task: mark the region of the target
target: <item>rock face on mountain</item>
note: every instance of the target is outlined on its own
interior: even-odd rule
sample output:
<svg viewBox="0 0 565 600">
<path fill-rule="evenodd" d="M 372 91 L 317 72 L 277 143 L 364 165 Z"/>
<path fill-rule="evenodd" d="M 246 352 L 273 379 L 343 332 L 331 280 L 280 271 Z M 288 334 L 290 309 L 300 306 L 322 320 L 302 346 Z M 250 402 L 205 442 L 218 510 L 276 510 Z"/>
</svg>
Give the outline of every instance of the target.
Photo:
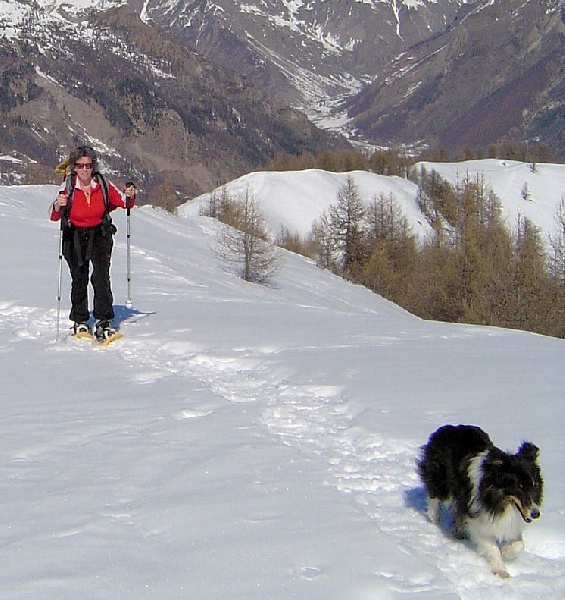
<svg viewBox="0 0 565 600">
<path fill-rule="evenodd" d="M 101 12 L 95 11 L 74 16 L 64 12 L 50 15 L 36 7 L 19 25 L 19 35 L 0 37 L 0 72 L 3 83 L 0 95 L 3 123 L 0 133 L 0 153 L 8 154 L 10 169 L 0 166 L 2 171 L 21 172 L 24 181 L 40 181 L 52 174 L 52 167 L 77 143 L 89 143 L 97 149 L 109 171 L 120 177 L 134 178 L 148 189 L 167 180 L 189 196 L 212 188 L 262 164 L 276 152 L 316 151 L 330 147 L 347 147 L 345 140 L 318 129 L 301 113 L 249 83 L 235 71 L 218 66 L 177 42 L 163 29 L 143 23 L 132 9 L 126 5 Z"/>
<path fill-rule="evenodd" d="M 233 67 L 250 80 L 305 110 L 318 123 L 337 105 L 346 110 L 350 119 L 347 127 L 359 140 L 378 145 L 419 145 L 458 150 L 466 146 L 476 148 L 503 141 L 524 143 L 542 141 L 554 149 L 557 158 L 565 158 L 563 91 L 564 37 L 562 0 L 342 0 L 335 2 L 322 1 L 248 0 L 244 3 L 231 0 L 128 0 L 146 21 L 167 26 L 187 44 L 216 62 Z"/>
<path fill-rule="evenodd" d="M 147 189 L 168 182 L 189 195 L 200 193 L 262 165 L 277 152 L 301 153 L 349 147 L 341 133 L 372 146 L 418 145 L 452 150 L 483 147 L 505 140 L 550 145 L 556 158 L 565 159 L 565 110 L 563 1 L 557 0 L 245 0 L 0 0 L 0 58 L 2 126 L 0 130 L 0 182 L 21 173 L 24 181 L 44 181 L 52 175 L 52 168 L 75 143 L 90 143 L 98 149 L 107 168 L 117 176 L 138 179 Z"/>
<path fill-rule="evenodd" d="M 461 7 L 479 0 L 308 0 L 247 0 L 243 2 L 232 0 L 128 0 L 129 5 L 140 14 L 144 21 L 167 27 L 188 45 L 215 62 L 235 69 L 251 81 L 276 93 L 279 97 L 302 106 L 315 116 L 320 103 L 354 93 L 377 77 L 385 66 L 401 52 L 443 30 L 456 19 Z"/>
<path fill-rule="evenodd" d="M 380 78 L 347 104 L 352 126 L 368 138 L 387 144 L 413 143 L 419 141 L 453 151 L 464 146 L 479 148 L 500 141 L 524 143 L 542 141 L 553 149 L 560 160 L 565 159 L 565 33 L 563 5 L 557 0 L 500 0 L 477 6 L 446 31 L 419 44 L 400 56 L 387 67 Z"/>
</svg>

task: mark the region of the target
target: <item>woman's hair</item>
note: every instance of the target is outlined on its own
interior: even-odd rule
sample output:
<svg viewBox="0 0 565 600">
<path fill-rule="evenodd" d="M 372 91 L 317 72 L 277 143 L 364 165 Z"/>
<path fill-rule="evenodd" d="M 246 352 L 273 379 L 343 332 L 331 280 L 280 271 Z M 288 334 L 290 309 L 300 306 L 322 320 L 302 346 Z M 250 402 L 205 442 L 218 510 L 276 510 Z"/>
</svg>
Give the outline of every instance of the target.
<svg viewBox="0 0 565 600">
<path fill-rule="evenodd" d="M 94 150 L 91 146 L 81 146 L 72 151 L 69 157 L 69 165 L 72 171 L 74 171 L 74 166 L 78 159 L 84 157 L 90 158 L 93 164 L 93 173 L 98 171 L 98 161 L 97 156 Z"/>
</svg>

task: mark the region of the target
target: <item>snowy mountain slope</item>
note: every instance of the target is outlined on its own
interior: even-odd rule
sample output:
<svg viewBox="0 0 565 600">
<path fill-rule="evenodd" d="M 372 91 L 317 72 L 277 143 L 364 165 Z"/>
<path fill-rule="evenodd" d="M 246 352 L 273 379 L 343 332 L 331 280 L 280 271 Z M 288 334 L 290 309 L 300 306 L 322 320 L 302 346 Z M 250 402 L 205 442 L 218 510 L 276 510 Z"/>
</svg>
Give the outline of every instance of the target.
<svg viewBox="0 0 565 600">
<path fill-rule="evenodd" d="M 441 32 L 430 36 L 394 57 L 375 81 L 346 104 L 350 127 L 370 139 L 378 139 L 382 145 L 398 146 L 411 140 L 419 147 L 422 139 L 433 148 L 443 148 L 448 154 L 465 149 L 485 149 L 493 143 L 510 142 L 519 147 L 532 149 L 541 143 L 552 150 L 555 160 L 563 162 L 563 98 L 565 94 L 565 72 L 563 60 L 563 43 L 565 27 L 562 0 L 484 0 L 471 5 Z"/>
<path fill-rule="evenodd" d="M 0 152 L 18 160 L 17 182 L 51 182 L 52 169 L 77 142 L 94 144 L 115 176 L 129 179 L 131 170 L 149 191 L 168 181 L 186 198 L 265 165 L 275 154 L 322 153 L 328 149 L 392 147 L 443 148 L 454 155 L 500 143 L 529 144 L 562 159 L 561 119 L 563 88 L 562 48 L 563 28 L 559 1 L 481 0 L 260 1 L 208 0 L 12 0 L 0 0 L 0 73 L 3 83 L 0 104 L 4 117 L 0 138 Z M 5 171 L 0 169 L 1 182 L 12 183 Z"/>
<path fill-rule="evenodd" d="M 224 271 L 209 251 L 217 223 L 204 217 L 174 217 L 146 206 L 132 211 L 133 310 L 125 308 L 125 214 L 116 214 L 118 229 L 112 265 L 117 320 L 127 338 L 107 351 L 72 342 L 65 329 L 61 342 L 54 342 L 58 228 L 46 217 L 54 187 L 0 187 L 0 378 L 2 414 L 0 587 L 6 600 L 37 597 L 44 599 L 108 598 L 361 600 L 405 597 L 483 599 L 562 598 L 565 592 L 565 520 L 562 508 L 565 487 L 561 473 L 565 342 L 516 331 L 425 322 L 367 291 L 319 270 L 307 261 L 289 254 L 274 288 L 250 285 Z M 547 491 L 541 520 L 526 529 L 526 552 L 508 567 L 513 578 L 505 582 L 491 575 L 483 560 L 465 543 L 453 540 L 426 521 L 424 496 L 413 467 L 419 448 L 432 430 L 446 422 L 473 422 L 485 427 L 500 446 L 514 451 L 524 438 L 540 444 Z M 68 276 L 63 272 L 63 318 L 68 309 Z"/>
<path fill-rule="evenodd" d="M 41 12 L 62 21 L 72 21 L 90 14 L 128 5 L 147 23 L 170 29 L 185 39 L 196 51 L 240 73 L 256 83 L 265 85 L 271 79 L 282 87 L 278 91 L 283 98 L 300 98 L 312 111 L 319 102 L 334 96 L 350 95 L 374 78 L 380 67 L 400 51 L 442 29 L 452 21 L 460 7 L 477 0 L 381 0 L 360 2 L 334 3 L 316 0 L 307 3 L 282 0 L 259 2 L 252 0 L 243 3 L 230 0 L 203 1 L 154 0 L 37 0 L 31 12 L 24 0 L 2 1 L 0 5 L 8 29 L 3 35 L 20 37 L 26 21 L 37 17 Z M 269 86 L 269 92 L 277 91 Z"/>
<path fill-rule="evenodd" d="M 128 0 L 35 0 L 31 2 L 24 0 L 0 0 L 0 38 L 4 37 L 13 38 L 21 36 L 26 20 L 30 18 L 30 14 L 34 16 L 39 16 L 41 11 L 45 11 L 44 15 L 65 22 L 69 17 L 74 18 L 83 14 L 87 11 L 96 11 L 105 10 L 126 4 Z"/>
<path fill-rule="evenodd" d="M 466 180 L 483 182 L 487 191 L 492 190 L 501 201 L 503 214 L 509 228 L 515 229 L 519 217 L 526 217 L 539 227 L 546 235 L 554 235 L 559 229 L 556 217 L 560 204 L 565 201 L 565 166 L 558 164 L 539 163 L 535 165 L 509 160 L 488 159 L 468 161 L 460 163 L 418 163 L 417 167 L 424 166 L 428 171 L 435 170 L 445 179 L 455 186 L 461 185 Z"/>
<path fill-rule="evenodd" d="M 478 0 L 367 0 L 363 2 L 326 2 L 322 0 L 291 2 L 284 0 L 234 2 L 230 0 L 201 1 L 157 0 L 40 0 L 34 6 L 34 16 L 41 11 L 60 20 L 76 21 L 88 12 L 92 14 L 127 4 L 148 24 L 171 32 L 200 54 L 239 73 L 253 84 L 303 108 L 321 123 L 325 122 L 330 107 L 343 98 L 355 94 L 377 77 L 383 67 L 399 53 L 441 31 L 454 20 L 461 9 Z M 21 37 L 24 22 L 30 19 L 27 3 L 17 0 L 10 3 L 3 2 L 11 37 Z"/>
<path fill-rule="evenodd" d="M 209 194 L 205 194 L 178 208 L 181 214 L 197 214 L 201 207 L 205 207 L 213 194 L 219 196 L 224 188 L 232 198 L 243 198 L 247 192 L 257 199 L 266 218 L 267 226 L 274 235 L 280 233 L 282 227 L 292 233 L 297 233 L 304 237 L 310 232 L 312 224 L 333 204 L 337 203 L 338 191 L 346 184 L 348 176 L 352 177 L 364 202 L 368 205 L 382 194 L 387 198 L 391 193 L 411 224 L 414 234 L 423 239 L 430 235 L 432 230 L 417 205 L 418 189 L 416 185 L 402 178 L 384 176 L 362 171 L 347 173 L 336 173 L 313 169 L 293 172 L 261 172 L 249 174 L 235 180 Z"/>
<path fill-rule="evenodd" d="M 333 173 L 317 170 L 307 170 L 295 172 L 262 172 L 248 174 L 227 184 L 224 189 L 233 197 L 244 197 L 247 190 L 259 201 L 272 234 L 277 235 L 283 227 L 290 232 L 306 236 L 310 231 L 312 223 L 331 205 L 337 202 L 339 189 L 345 184 L 348 176 L 352 176 L 362 199 L 368 204 L 382 194 L 387 197 L 392 194 L 412 228 L 412 232 L 421 240 L 427 239 L 432 230 L 418 206 L 419 187 L 407 180 L 365 172 Z M 554 164 L 537 164 L 534 173 L 530 164 L 514 161 L 478 160 L 458 163 L 434 163 L 424 162 L 416 164 L 416 173 L 423 167 L 430 173 L 433 169 L 455 186 L 461 185 L 467 177 L 473 182 L 478 178 L 484 182 L 485 188 L 494 192 L 500 200 L 504 217 L 510 230 L 516 227 L 519 215 L 527 217 L 541 229 L 546 240 L 548 235 L 555 235 L 558 225 L 555 219 L 560 204 L 565 194 L 565 166 Z M 219 188 L 210 194 L 205 194 L 180 207 L 181 214 L 198 214 L 200 208 L 206 206 L 212 194 L 221 195 L 223 188 Z M 528 191 L 528 200 L 523 197 L 524 185 Z"/>
<path fill-rule="evenodd" d="M 315 0 L 309 2 L 280 0 L 235 2 L 228 0 L 182 2 L 178 0 L 130 0 L 129 4 L 148 22 L 156 22 L 173 29 L 198 51 L 221 64 L 235 68 L 256 83 L 267 87 L 283 97 L 298 103 L 314 115 L 323 114 L 322 105 L 345 95 L 349 96 L 374 79 L 380 68 L 401 51 L 437 32 L 453 21 L 459 9 L 466 4 L 468 0 L 368 0 L 361 2 L 330 2 Z"/>
<path fill-rule="evenodd" d="M 17 159 L 20 163 L 5 165 L 0 159 L 0 182 L 5 183 L 53 182 L 53 168 L 78 144 L 87 143 L 95 147 L 107 170 L 123 181 L 133 178 L 148 191 L 167 181 L 186 197 L 209 190 L 219 181 L 230 180 L 261 165 L 277 152 L 320 152 L 325 149 L 350 147 L 345 139 L 322 131 L 309 122 L 307 117 L 258 87 L 254 87 L 232 68 L 221 67 L 189 48 L 171 32 L 143 22 L 129 6 L 110 7 L 101 2 L 87 9 L 85 4 L 68 2 L 51 5 L 14 3 L 0 19 L 0 73 L 3 83 L 0 104 L 3 115 L 3 126 L 0 132 L 0 153 Z"/>
</svg>

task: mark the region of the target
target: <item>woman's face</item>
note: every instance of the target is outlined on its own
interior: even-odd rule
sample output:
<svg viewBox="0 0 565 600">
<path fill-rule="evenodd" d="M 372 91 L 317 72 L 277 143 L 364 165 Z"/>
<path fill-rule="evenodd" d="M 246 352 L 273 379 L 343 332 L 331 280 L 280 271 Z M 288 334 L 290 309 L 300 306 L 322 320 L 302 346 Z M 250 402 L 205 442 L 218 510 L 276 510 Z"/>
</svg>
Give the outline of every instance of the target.
<svg viewBox="0 0 565 600">
<path fill-rule="evenodd" d="M 74 165 L 74 168 L 78 178 L 82 184 L 88 185 L 90 183 L 93 170 L 93 161 L 88 156 L 84 156 L 78 158 Z"/>
</svg>

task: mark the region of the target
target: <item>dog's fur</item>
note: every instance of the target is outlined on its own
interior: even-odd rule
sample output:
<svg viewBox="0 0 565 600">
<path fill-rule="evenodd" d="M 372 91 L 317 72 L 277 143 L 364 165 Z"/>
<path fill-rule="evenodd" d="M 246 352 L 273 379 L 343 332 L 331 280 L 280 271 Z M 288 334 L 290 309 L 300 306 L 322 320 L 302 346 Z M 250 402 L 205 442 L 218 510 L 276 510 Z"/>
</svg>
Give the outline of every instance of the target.
<svg viewBox="0 0 565 600">
<path fill-rule="evenodd" d="M 522 532 L 526 524 L 540 517 L 540 509 L 543 493 L 543 481 L 537 461 L 539 449 L 531 442 L 523 442 L 516 454 L 509 454 L 494 446 L 488 435 L 479 427 L 467 425 L 446 425 L 437 430 L 422 449 L 422 456 L 418 463 L 419 474 L 429 496 L 428 515 L 431 521 L 437 524 L 440 520 L 441 502 L 449 506 L 454 517 L 454 534 L 458 537 L 468 537 L 476 544 L 478 551 L 486 557 L 494 573 L 502 577 L 510 577 L 502 560 L 514 558 L 523 548 Z"/>
</svg>

